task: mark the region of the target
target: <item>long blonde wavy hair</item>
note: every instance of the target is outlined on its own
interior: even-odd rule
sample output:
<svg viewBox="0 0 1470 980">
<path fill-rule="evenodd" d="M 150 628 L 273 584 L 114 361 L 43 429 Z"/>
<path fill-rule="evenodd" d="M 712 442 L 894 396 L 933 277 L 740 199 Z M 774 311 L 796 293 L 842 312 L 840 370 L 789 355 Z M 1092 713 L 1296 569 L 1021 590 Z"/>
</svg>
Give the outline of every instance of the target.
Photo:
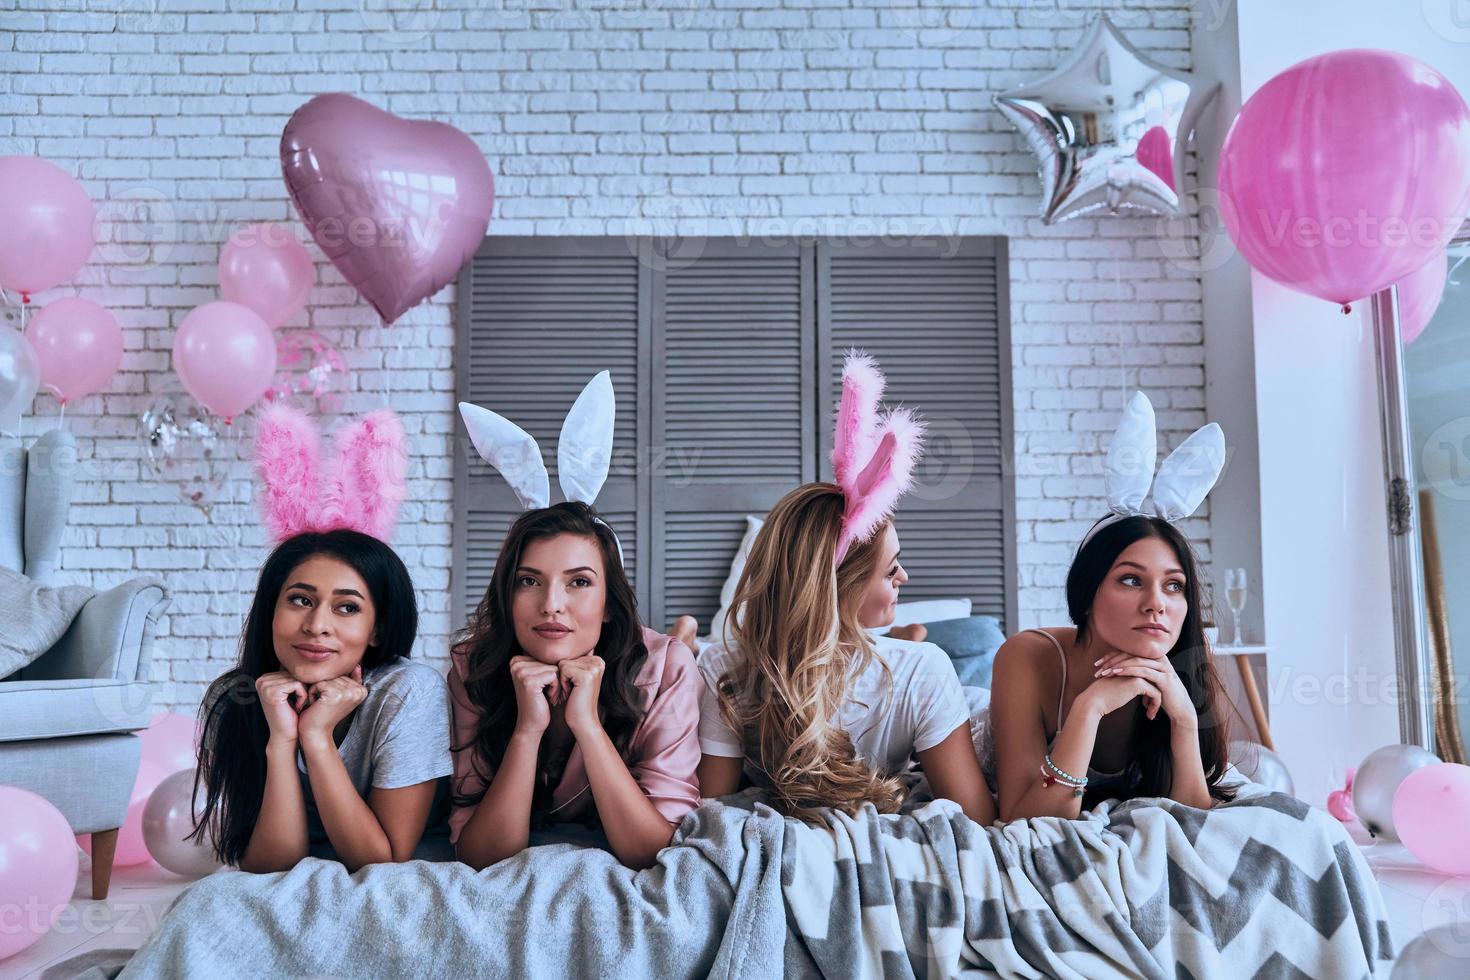
<svg viewBox="0 0 1470 980">
<path fill-rule="evenodd" d="M 844 495 L 834 483 L 808 483 L 786 494 L 771 511 L 756 538 L 739 581 L 727 628 L 739 652 L 735 666 L 719 680 L 721 712 L 733 729 L 744 733 L 747 748 L 770 779 L 773 806 L 789 815 L 811 820 L 817 807 L 832 807 L 852 814 L 868 802 L 882 812 L 896 812 L 904 798 L 899 780 L 880 776 L 857 758 L 853 742 L 839 723 L 840 709 L 849 695 L 851 685 L 877 651 L 856 617 L 878 560 L 888 522 L 882 523 L 868 540 L 852 546 L 839 569 L 834 564 L 844 506 Z"/>
</svg>

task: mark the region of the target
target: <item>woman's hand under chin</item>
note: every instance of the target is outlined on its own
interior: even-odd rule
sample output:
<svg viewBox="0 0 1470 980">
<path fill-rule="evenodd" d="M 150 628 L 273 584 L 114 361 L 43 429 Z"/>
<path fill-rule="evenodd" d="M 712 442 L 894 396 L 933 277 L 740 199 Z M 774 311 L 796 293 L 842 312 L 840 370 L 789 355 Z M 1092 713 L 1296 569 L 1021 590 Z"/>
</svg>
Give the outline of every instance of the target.
<svg viewBox="0 0 1470 980">
<path fill-rule="evenodd" d="M 1159 692 L 1161 709 L 1175 724 L 1197 725 L 1197 713 L 1186 689 L 1168 657 L 1154 658 L 1141 657 L 1120 651 L 1114 651 L 1100 658 L 1095 665 L 1095 679 L 1120 678 L 1136 678 L 1146 681 Z"/>
<path fill-rule="evenodd" d="M 569 690 L 565 698 L 565 718 L 568 728 L 578 737 L 601 730 L 601 723 L 598 709 L 601 680 L 605 669 L 605 662 L 593 652 L 579 657 L 563 661 L 558 666 L 558 673 L 563 683 Z"/>
<path fill-rule="evenodd" d="M 307 706 L 297 718 L 301 741 L 324 738 L 331 740 L 334 727 L 353 712 L 365 699 L 367 690 L 362 683 L 362 671 L 360 663 L 350 674 L 318 682 L 309 687 Z"/>
</svg>

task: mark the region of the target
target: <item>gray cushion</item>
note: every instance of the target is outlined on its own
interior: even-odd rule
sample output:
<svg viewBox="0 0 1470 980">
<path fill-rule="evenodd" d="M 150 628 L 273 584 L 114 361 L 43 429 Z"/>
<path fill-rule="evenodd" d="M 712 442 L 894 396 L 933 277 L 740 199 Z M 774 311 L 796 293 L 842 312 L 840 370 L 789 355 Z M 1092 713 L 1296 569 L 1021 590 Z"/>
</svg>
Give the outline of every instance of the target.
<svg viewBox="0 0 1470 980">
<path fill-rule="evenodd" d="M 58 565 L 61 541 L 67 522 L 77 467 L 77 451 L 74 437 L 66 429 L 52 429 L 38 437 L 27 450 L 24 527 L 25 575 L 39 582 L 49 582 Z"/>
<path fill-rule="evenodd" d="M 963 686 L 990 688 L 994 657 L 1005 638 L 996 617 L 985 615 L 974 615 L 969 617 L 924 624 L 928 631 L 926 641 L 936 644 L 949 655 Z"/>
<path fill-rule="evenodd" d="M 64 737 L 87 734 L 137 731 L 147 727 L 150 717 L 151 686 L 145 682 L 89 679 L 69 680 L 0 681 L 0 742 Z"/>
<path fill-rule="evenodd" d="M 93 589 L 83 586 L 48 587 L 40 585 L 23 575 L 6 568 L 0 568 L 0 621 L 5 627 L 0 637 L 0 678 L 6 677 L 25 666 L 52 648 L 67 631 L 78 612 L 95 593 Z"/>
<path fill-rule="evenodd" d="M 0 568 L 21 572 L 24 568 L 24 530 L 25 450 L 15 437 L 0 435 Z"/>
</svg>

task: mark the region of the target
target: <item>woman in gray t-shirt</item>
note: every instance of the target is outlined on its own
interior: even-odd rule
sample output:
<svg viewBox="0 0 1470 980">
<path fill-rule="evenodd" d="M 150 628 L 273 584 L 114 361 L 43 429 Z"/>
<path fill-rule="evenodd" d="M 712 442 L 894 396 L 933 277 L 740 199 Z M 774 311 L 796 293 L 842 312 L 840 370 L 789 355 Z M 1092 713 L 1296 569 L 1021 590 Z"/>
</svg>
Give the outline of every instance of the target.
<svg viewBox="0 0 1470 980">
<path fill-rule="evenodd" d="M 205 696 L 199 773 L 207 788 L 207 803 L 194 833 L 205 834 L 220 860 L 251 872 L 286 871 L 308 853 L 335 856 L 353 871 L 366 864 L 410 859 L 422 835 L 440 778 L 453 771 L 449 747 L 450 708 L 445 682 L 433 668 L 408 660 L 417 627 L 416 599 L 408 571 L 388 544 L 353 530 L 298 534 L 280 544 L 265 562 L 245 627 L 238 666 L 215 681 Z"/>
</svg>

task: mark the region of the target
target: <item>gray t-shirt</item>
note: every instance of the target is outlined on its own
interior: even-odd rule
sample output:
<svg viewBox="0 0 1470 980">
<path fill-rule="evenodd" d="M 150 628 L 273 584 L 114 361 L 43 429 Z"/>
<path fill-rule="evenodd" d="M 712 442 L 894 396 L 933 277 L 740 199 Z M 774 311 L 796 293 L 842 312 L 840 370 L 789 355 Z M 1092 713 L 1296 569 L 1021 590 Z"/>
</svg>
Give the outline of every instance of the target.
<svg viewBox="0 0 1470 980">
<path fill-rule="evenodd" d="M 338 750 L 350 779 L 364 800 L 372 788 L 400 788 L 449 775 L 453 769 L 450 751 L 450 704 L 446 683 L 437 671 L 422 663 L 402 658 L 365 672 L 363 682 L 368 691 L 365 699 L 356 709 L 349 728 Z M 305 801 L 310 851 L 315 856 L 329 856 L 332 850 L 317 809 L 303 754 L 298 750 L 298 765 Z"/>
</svg>

